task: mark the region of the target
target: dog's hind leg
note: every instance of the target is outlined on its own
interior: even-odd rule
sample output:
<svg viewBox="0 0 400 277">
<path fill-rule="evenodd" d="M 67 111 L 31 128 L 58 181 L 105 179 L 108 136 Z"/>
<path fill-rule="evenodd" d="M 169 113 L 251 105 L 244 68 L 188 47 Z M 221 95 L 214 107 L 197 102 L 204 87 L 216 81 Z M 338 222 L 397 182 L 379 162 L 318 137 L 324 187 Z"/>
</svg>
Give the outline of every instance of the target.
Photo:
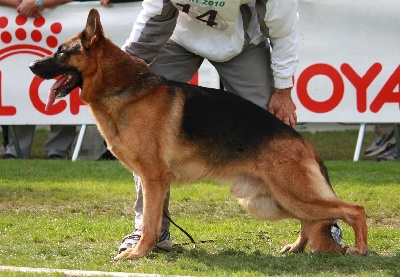
<svg viewBox="0 0 400 277">
<path fill-rule="evenodd" d="M 331 234 L 331 227 L 334 221 L 330 220 L 324 220 L 320 221 L 301 221 L 301 231 L 299 236 L 296 242 L 287 245 L 282 248 L 281 253 L 287 253 L 285 252 L 296 253 L 303 252 L 305 249 L 308 243 L 310 243 L 310 249 L 312 252 L 323 253 L 343 253 L 347 250 L 341 247 L 333 238 Z"/>
<path fill-rule="evenodd" d="M 322 220 L 320 221 L 301 221 L 301 231 L 299 236 L 296 242 L 292 244 L 287 245 L 282 248 L 281 253 L 289 252 L 293 253 L 303 252 L 309 242 L 310 244 L 310 249 L 312 252 L 323 253 L 342 253 L 346 252 L 346 249 L 341 247 L 333 238 L 331 233 L 331 229 L 333 222 L 332 220 Z"/>
<path fill-rule="evenodd" d="M 331 231 L 332 226 L 335 221 L 331 220 L 320 220 L 322 221 L 311 222 L 309 223 L 310 227 L 308 229 L 308 235 L 310 243 L 310 249 L 312 252 L 323 253 L 345 253 L 347 248 L 343 248 L 333 237 Z"/>
<path fill-rule="evenodd" d="M 242 177 L 236 181 L 231 189 L 231 194 L 238 197 L 239 203 L 251 214 L 255 217 L 265 220 L 278 220 L 286 218 L 293 218 L 295 216 L 287 211 L 279 204 L 275 198 L 268 194 L 268 191 L 262 181 L 248 176 L 246 178 Z M 330 230 L 334 220 L 313 221 L 301 220 L 301 232 L 296 242 L 287 245 L 282 248 L 281 253 L 289 252 L 292 253 L 296 253 L 303 252 L 309 242 L 310 242 L 312 250 L 316 252 L 343 252 L 345 251 L 332 237 Z"/>
<path fill-rule="evenodd" d="M 302 253 L 310 242 L 310 247 L 313 252 L 336 253 L 344 253 L 345 249 L 340 246 L 333 238 L 331 234 L 331 227 L 333 224 L 333 220 L 307 221 L 302 219 L 301 224 L 301 230 L 298 239 L 294 243 L 286 245 L 281 249 L 281 253 L 289 252 L 292 253 Z M 283 209 L 271 198 L 265 195 L 260 195 L 247 199 L 239 199 L 239 202 L 254 216 L 261 219 L 272 220 L 277 220 L 285 218 L 294 217 Z"/>
<path fill-rule="evenodd" d="M 293 216 L 282 208 L 274 198 L 270 196 L 263 186 L 263 183 L 258 180 L 248 178 L 241 178 L 239 183 L 237 181 L 231 189 L 231 194 L 238 198 L 239 203 L 253 216 L 260 219 L 273 221 L 293 217 Z M 286 245 L 281 251 L 281 253 L 289 252 L 292 253 L 296 253 L 303 252 L 308 242 L 307 224 L 301 224 L 302 229 L 296 243 Z"/>
<path fill-rule="evenodd" d="M 361 205 L 349 203 L 339 200 L 334 193 L 331 187 L 322 163 L 315 159 L 297 161 L 296 160 L 279 164 L 279 168 L 270 167 L 264 183 L 268 183 L 271 194 L 283 209 L 296 218 L 304 222 L 315 222 L 338 219 L 342 220 L 348 224 L 353 228 L 355 236 L 355 246 L 347 250 L 347 253 L 352 253 L 360 255 L 366 254 L 368 249 L 366 216 L 364 209 Z M 321 233 L 318 235 L 308 236 L 309 241 L 314 238 L 315 247 L 319 248 L 323 251 L 327 251 L 324 245 L 319 246 L 318 237 L 321 239 L 329 232 L 324 229 L 329 224 L 323 224 L 317 228 L 318 224 L 313 227 L 309 227 L 311 232 L 318 233 L 311 229 L 315 228 Z"/>
<path fill-rule="evenodd" d="M 347 253 L 362 255 L 366 254 L 368 250 L 366 217 L 364 209 L 361 205 L 344 202 L 336 198 L 334 199 L 301 199 L 292 193 L 288 193 L 283 197 L 287 198 L 282 203 L 283 208 L 300 220 L 306 229 L 308 234 L 304 235 L 313 243 L 316 252 L 344 252 L 335 246 L 331 247 L 329 243 L 325 245 L 321 240 L 327 238 L 331 239 L 331 235 L 328 235 L 329 229 L 335 219 L 341 219 L 353 228 L 355 235 L 355 246 L 347 250 Z M 280 198 L 284 192 L 280 192 Z"/>
<path fill-rule="evenodd" d="M 355 233 L 355 246 L 348 249 L 346 252 L 350 254 L 365 255 L 367 254 L 368 248 L 367 236 L 368 234 L 366 220 L 366 215 L 363 206 L 344 202 L 342 202 L 343 204 L 341 208 L 344 214 L 344 217 L 336 217 L 341 219 L 350 225 L 353 229 Z"/>
</svg>

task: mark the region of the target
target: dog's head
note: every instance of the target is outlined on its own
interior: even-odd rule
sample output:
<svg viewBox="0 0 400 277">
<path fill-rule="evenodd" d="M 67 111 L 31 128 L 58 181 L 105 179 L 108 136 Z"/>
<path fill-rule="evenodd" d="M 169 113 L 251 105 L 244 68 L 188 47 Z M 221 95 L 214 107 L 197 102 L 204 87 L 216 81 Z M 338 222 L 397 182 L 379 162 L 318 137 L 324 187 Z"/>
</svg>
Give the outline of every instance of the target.
<svg viewBox="0 0 400 277">
<path fill-rule="evenodd" d="M 51 55 L 37 60 L 29 65 L 32 72 L 36 75 L 44 79 L 52 79 L 58 76 L 62 76 L 54 83 L 49 92 L 46 108 L 47 109 L 53 104 L 56 98 L 61 98 L 66 96 L 73 90 L 78 87 L 83 87 L 83 72 L 88 75 L 88 68 L 93 65 L 93 58 L 92 60 L 90 50 L 96 42 L 105 38 L 100 21 L 100 17 L 98 12 L 96 9 L 92 9 L 89 13 L 85 29 L 79 34 L 69 39 L 61 45 L 59 46 L 57 51 Z"/>
</svg>

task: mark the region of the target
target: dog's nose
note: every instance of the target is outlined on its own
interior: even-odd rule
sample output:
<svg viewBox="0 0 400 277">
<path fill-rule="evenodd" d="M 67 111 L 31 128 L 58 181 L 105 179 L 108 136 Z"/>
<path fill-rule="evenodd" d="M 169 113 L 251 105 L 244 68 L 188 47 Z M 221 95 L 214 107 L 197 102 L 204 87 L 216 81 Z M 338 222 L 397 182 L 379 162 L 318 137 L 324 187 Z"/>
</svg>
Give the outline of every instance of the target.
<svg viewBox="0 0 400 277">
<path fill-rule="evenodd" d="M 38 60 L 37 60 L 33 62 L 29 65 L 30 70 L 35 74 L 37 74 L 40 66 L 39 67 L 40 62 L 39 64 Z"/>
<path fill-rule="evenodd" d="M 29 67 L 32 72 L 34 68 L 36 63 L 34 62 L 32 62 L 29 66 Z"/>
</svg>

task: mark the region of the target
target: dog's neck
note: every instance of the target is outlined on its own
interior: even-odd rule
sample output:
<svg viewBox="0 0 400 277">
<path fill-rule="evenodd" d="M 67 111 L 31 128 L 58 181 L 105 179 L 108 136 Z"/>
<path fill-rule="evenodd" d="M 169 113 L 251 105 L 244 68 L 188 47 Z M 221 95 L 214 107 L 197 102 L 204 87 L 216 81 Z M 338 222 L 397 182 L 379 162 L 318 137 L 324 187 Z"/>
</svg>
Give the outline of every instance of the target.
<svg viewBox="0 0 400 277">
<path fill-rule="evenodd" d="M 85 81 L 83 85 L 81 97 L 84 102 L 88 104 L 115 96 L 120 95 L 129 89 L 131 91 L 140 91 L 142 88 L 136 88 L 138 83 L 137 80 L 144 73 L 150 72 L 150 69 L 146 62 L 139 58 L 128 54 L 112 43 L 110 40 L 106 39 L 97 53 L 101 53 L 93 58 L 93 60 L 96 64 L 96 74 L 89 74 L 83 77 Z M 86 93 L 86 90 L 96 90 L 96 92 Z M 101 88 L 96 84 L 102 84 Z M 119 80 L 124 80 L 124 82 L 120 82 Z M 114 77 L 118 75 L 118 79 Z"/>
</svg>

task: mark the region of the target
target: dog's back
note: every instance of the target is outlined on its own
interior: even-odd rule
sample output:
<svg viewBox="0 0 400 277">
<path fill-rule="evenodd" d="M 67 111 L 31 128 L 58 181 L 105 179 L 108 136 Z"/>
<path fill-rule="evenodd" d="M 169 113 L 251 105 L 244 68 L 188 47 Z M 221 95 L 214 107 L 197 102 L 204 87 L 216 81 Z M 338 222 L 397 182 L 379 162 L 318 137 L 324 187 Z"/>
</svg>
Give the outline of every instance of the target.
<svg viewBox="0 0 400 277">
<path fill-rule="evenodd" d="M 293 129 L 262 108 L 229 92 L 213 89 L 201 87 L 196 87 L 178 82 L 166 81 L 167 85 L 180 91 L 184 94 L 185 102 L 184 100 L 183 116 L 181 126 L 181 135 L 186 139 L 194 142 L 201 147 L 207 152 L 212 152 L 214 156 L 208 155 L 207 159 L 212 163 L 218 164 L 253 155 L 261 148 L 263 144 L 276 138 L 281 139 L 301 139 L 301 136 Z"/>
</svg>

